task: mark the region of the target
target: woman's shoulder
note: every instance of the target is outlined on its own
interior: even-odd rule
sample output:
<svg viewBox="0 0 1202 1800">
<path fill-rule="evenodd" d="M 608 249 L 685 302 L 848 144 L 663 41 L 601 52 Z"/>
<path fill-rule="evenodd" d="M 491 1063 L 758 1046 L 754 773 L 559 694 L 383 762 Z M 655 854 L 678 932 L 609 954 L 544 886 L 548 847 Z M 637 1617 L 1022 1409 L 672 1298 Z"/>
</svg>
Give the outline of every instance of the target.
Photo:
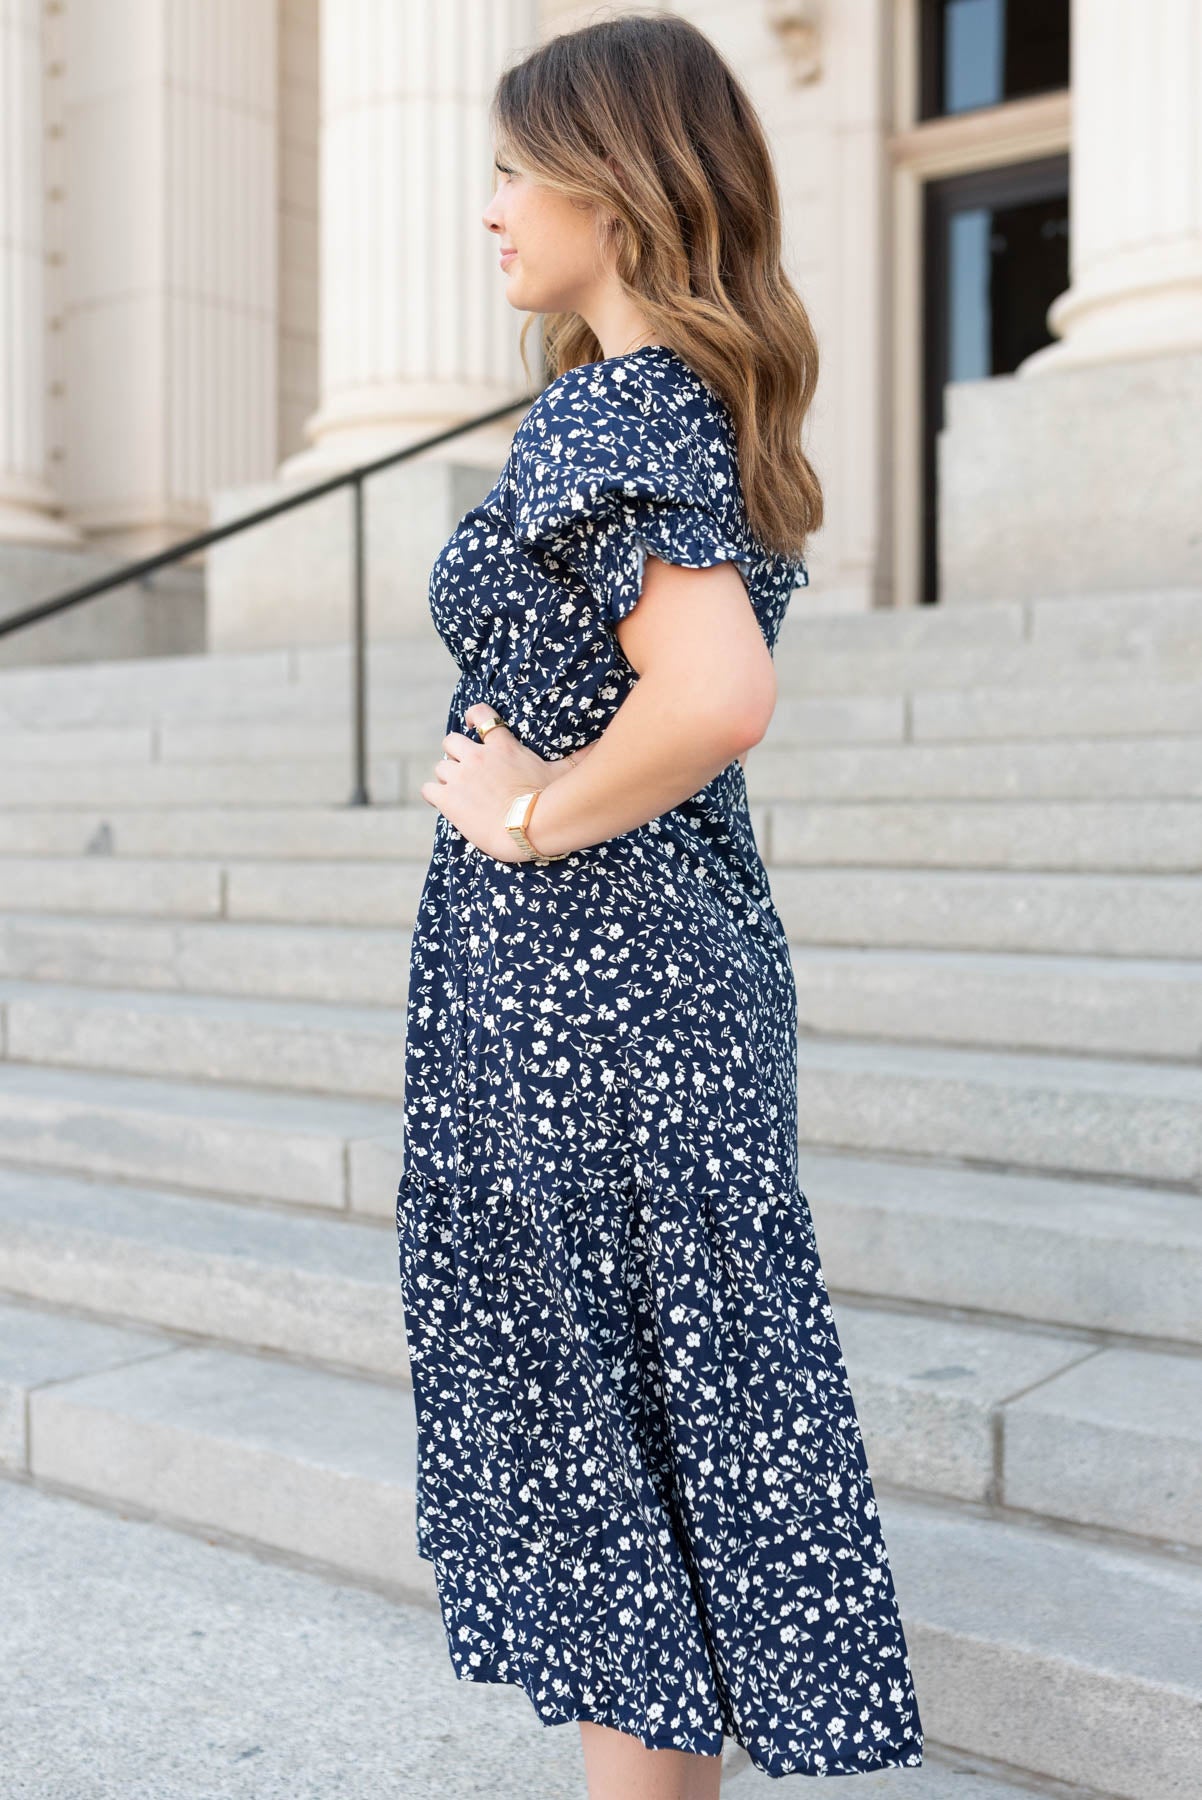
<svg viewBox="0 0 1202 1800">
<path fill-rule="evenodd" d="M 665 345 L 651 344 L 625 354 L 573 366 L 548 382 L 524 417 L 516 435 L 522 448 L 537 448 L 552 439 L 558 448 L 597 439 L 603 444 L 617 436 L 652 446 L 728 440 L 731 426 L 725 407 L 679 353 Z"/>
<path fill-rule="evenodd" d="M 738 473 L 731 442 L 704 402 L 705 388 L 684 360 L 657 344 L 625 356 L 574 366 L 550 381 L 526 413 L 513 439 L 506 489 L 513 530 L 524 544 L 548 539 L 566 528 L 596 528 L 601 521 L 634 530 L 639 522 L 636 508 L 647 504 L 715 510 L 732 530 L 739 524 Z"/>
<path fill-rule="evenodd" d="M 657 343 L 625 355 L 574 366 L 553 379 L 536 398 L 515 432 L 512 449 L 514 479 L 528 492 L 567 480 L 584 481 L 593 486 L 630 481 L 629 493 L 687 487 L 697 495 L 704 491 L 716 497 L 738 482 L 733 428 L 722 404 L 677 352 Z"/>
<path fill-rule="evenodd" d="M 726 404 L 675 350 L 654 344 L 625 355 L 573 366 L 548 382 L 524 416 L 514 437 L 503 480 L 503 500 L 515 538 L 526 547 L 548 546 L 560 554 L 569 542 L 593 541 L 599 554 L 621 554 L 637 545 L 687 566 L 706 566 L 718 560 L 735 560 L 767 582 L 780 580 L 796 566 L 763 546 L 750 526 L 743 501 L 734 421 Z"/>
</svg>

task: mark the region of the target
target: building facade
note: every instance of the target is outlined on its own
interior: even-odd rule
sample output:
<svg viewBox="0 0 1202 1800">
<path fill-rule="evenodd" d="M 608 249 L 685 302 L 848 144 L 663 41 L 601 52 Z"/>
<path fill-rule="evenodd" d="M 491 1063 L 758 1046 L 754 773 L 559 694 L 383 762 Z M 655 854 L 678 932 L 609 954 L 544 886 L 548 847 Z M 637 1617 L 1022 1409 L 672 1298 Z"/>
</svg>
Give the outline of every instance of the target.
<svg viewBox="0 0 1202 1800">
<path fill-rule="evenodd" d="M 421 438 L 529 391 L 482 212 L 493 183 L 486 104 L 500 68 L 541 36 L 623 10 L 547 0 L 240 0 L 238 5 L 161 0 L 79 0 L 6 0 L 0 15 L 2 313 L 0 327 L 0 614 L 67 585 L 76 560 L 141 555 L 278 492 Z M 826 488 L 827 514 L 797 606 L 832 611 L 1197 583 L 1202 568 L 1202 0 L 802 0 L 677 0 L 744 79 L 771 136 L 785 205 L 785 264 L 813 313 L 823 357 L 808 446 Z M 319 508 L 209 559 L 206 640 L 211 648 L 326 639 L 344 628 L 321 588 L 343 567 Z M 503 458 L 508 433 L 494 426 L 409 468 L 397 486 L 432 524 L 426 533 L 381 526 L 375 555 L 404 561 L 404 579 L 381 572 L 381 619 L 391 632 L 423 628 L 423 568 L 473 485 Z"/>
</svg>

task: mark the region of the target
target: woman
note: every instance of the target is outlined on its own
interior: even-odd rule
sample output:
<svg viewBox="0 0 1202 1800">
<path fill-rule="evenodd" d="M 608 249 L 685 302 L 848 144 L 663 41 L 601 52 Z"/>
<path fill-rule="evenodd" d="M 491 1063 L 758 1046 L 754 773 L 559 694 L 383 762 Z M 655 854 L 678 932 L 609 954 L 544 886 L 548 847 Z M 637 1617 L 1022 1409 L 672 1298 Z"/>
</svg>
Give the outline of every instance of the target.
<svg viewBox="0 0 1202 1800">
<path fill-rule="evenodd" d="M 706 37 L 680 18 L 630 16 L 554 38 L 502 75 L 491 109 L 498 181 L 483 222 L 498 242 L 509 304 L 544 319 L 543 348 L 554 377 L 524 417 L 495 487 L 462 518 L 434 566 L 429 596 L 436 627 L 461 667 L 440 760 L 420 792 L 439 814 L 412 942 L 406 1057 L 405 1164 L 396 1201 L 402 1287 L 418 1423 L 417 1550 L 433 1561 L 451 1658 L 460 1679 L 522 1684 L 544 1724 L 579 1721 L 591 1799 L 706 1800 L 719 1792 L 723 1736 L 735 1737 L 767 1774 L 833 1775 L 922 1763 L 922 1734 L 880 1521 L 797 1165 L 796 1002 L 787 943 L 750 823 L 741 758 L 766 732 L 775 702 L 772 651 L 822 500 L 798 437 L 815 382 L 815 342 L 804 308 L 780 266 L 778 195 L 766 143 L 748 100 Z"/>
</svg>

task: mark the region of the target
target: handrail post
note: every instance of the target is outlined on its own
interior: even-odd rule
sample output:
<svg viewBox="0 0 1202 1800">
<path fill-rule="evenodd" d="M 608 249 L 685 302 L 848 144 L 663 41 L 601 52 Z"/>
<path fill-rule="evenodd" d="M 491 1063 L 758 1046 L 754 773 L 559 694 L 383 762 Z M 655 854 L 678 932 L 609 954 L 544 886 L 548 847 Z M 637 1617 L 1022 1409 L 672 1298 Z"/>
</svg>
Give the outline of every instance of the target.
<svg viewBox="0 0 1202 1800">
<path fill-rule="evenodd" d="M 366 602 L 364 504 L 364 482 L 360 475 L 351 482 L 353 554 L 353 633 L 352 656 L 353 706 L 353 787 L 349 805 L 370 805 L 367 783 L 366 754 Z"/>
</svg>

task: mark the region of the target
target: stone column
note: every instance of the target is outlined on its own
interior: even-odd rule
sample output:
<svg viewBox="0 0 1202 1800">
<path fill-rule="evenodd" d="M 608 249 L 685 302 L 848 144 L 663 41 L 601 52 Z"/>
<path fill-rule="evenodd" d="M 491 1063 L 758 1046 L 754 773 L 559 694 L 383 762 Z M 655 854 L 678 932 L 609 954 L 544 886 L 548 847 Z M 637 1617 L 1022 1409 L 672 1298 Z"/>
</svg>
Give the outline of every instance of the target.
<svg viewBox="0 0 1202 1800">
<path fill-rule="evenodd" d="M 460 0 L 458 5 L 397 4 L 397 0 L 324 0 L 321 15 L 321 342 L 319 407 L 305 428 L 312 447 L 286 463 L 281 474 L 309 478 L 387 452 L 527 390 L 516 344 L 522 318 L 506 306 L 494 245 L 479 218 L 493 190 L 487 106 L 496 79 L 508 58 L 537 39 L 537 0 Z M 473 450 L 486 465 L 503 454 L 513 427 L 480 438 Z M 465 441 L 445 452 L 468 460 L 472 454 Z"/>
<path fill-rule="evenodd" d="M 92 541 L 131 556 L 208 523 L 210 494 L 218 483 L 266 477 L 277 458 L 276 0 L 240 0 L 237 7 L 183 4 L 180 0 L 125 0 L 117 29 L 108 0 L 72 0 L 66 21 L 68 259 L 66 275 L 66 365 L 67 499 Z"/>
<path fill-rule="evenodd" d="M 0 542 L 15 544 L 74 544 L 77 534 L 51 515 L 58 504 L 46 474 L 47 379 L 44 214 L 44 148 L 42 8 L 38 0 L 0 0 L 0 211 Z"/>
<path fill-rule="evenodd" d="M 1142 355 L 1202 350 L 1202 0 L 1074 0 L 1072 10 L 1071 285 L 1050 308 L 1049 325 L 1060 341 L 1034 354 L 1020 367 L 1022 376 Z"/>
</svg>

